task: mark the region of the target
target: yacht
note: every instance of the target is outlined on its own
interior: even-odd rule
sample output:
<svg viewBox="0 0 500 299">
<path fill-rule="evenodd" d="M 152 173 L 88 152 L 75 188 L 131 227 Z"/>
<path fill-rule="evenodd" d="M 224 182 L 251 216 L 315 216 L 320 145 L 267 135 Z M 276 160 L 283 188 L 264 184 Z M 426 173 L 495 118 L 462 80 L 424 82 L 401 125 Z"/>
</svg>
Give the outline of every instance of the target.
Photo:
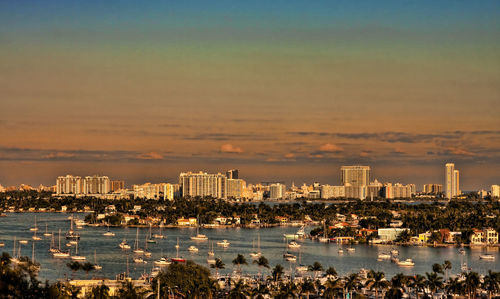
<svg viewBox="0 0 500 299">
<path fill-rule="evenodd" d="M 120 248 L 126 250 L 131 249 L 131 246 L 127 243 L 125 239 L 119 244 L 119 246 Z"/>
<path fill-rule="evenodd" d="M 338 250 L 338 254 L 343 254 L 344 252 L 342 248 L 339 248 Z"/>
<path fill-rule="evenodd" d="M 250 254 L 250 256 L 254 259 L 256 259 L 260 257 L 261 256 L 260 243 L 260 233 L 258 236 L 257 246 L 257 250 L 255 250 L 254 246 L 254 242 L 252 242 L 253 247 L 254 249 Z"/>
<path fill-rule="evenodd" d="M 160 223 L 160 232 L 159 234 L 155 234 L 154 233 L 153 238 L 158 239 L 164 239 L 165 237 L 166 236 L 162 235 L 162 223 Z"/>
<path fill-rule="evenodd" d="M 351 253 L 354 252 L 355 252 L 355 248 L 353 247 L 349 247 L 348 246 L 347 251 Z"/>
<path fill-rule="evenodd" d="M 188 248 L 188 251 L 193 253 L 198 252 L 198 248 L 192 245 Z"/>
<path fill-rule="evenodd" d="M 413 267 L 414 265 L 414 263 L 412 259 L 407 259 L 403 261 L 397 261 L 397 265 L 403 267 Z"/>
<path fill-rule="evenodd" d="M 69 251 L 62 251 L 61 248 L 61 229 L 59 229 L 58 244 L 59 244 L 58 248 L 55 248 L 55 246 L 53 244 L 49 250 L 52 254 L 53 258 L 69 258 L 70 256 L 70 255 Z"/>
<path fill-rule="evenodd" d="M 103 232 L 103 236 L 115 236 L 115 233 L 111 232 L 109 229 L 109 223 L 107 226 L 107 230 L 104 234 Z"/>
<path fill-rule="evenodd" d="M 32 239 L 36 241 L 41 240 L 41 237 L 37 236 L 37 231 L 34 231 L 34 236 L 33 234 Z"/>
<path fill-rule="evenodd" d="M 159 266 L 167 266 L 171 264 L 172 263 L 165 258 L 163 257 L 158 260 L 154 261 L 154 265 Z"/>
<path fill-rule="evenodd" d="M 304 238 L 305 234 L 305 229 L 303 225 L 295 234 L 284 234 L 284 237 L 288 239 L 299 239 Z"/>
<path fill-rule="evenodd" d="M 399 255 L 399 251 L 397 249 L 393 249 L 390 251 L 391 255 L 395 256 Z"/>
<path fill-rule="evenodd" d="M 0 247 L 4 247 L 5 246 L 4 242 L 0 242 Z"/>
<path fill-rule="evenodd" d="M 378 259 L 381 260 L 389 260 L 391 257 L 391 255 L 387 253 L 381 253 L 378 255 Z"/>
<path fill-rule="evenodd" d="M 157 243 L 157 242 L 152 236 L 152 226 L 150 223 L 149 230 L 149 238 L 147 239 L 147 243 Z"/>
<path fill-rule="evenodd" d="M 293 255 L 293 254 L 286 252 L 283 256 L 285 260 L 291 262 L 295 262 L 297 260 L 296 256 Z"/>
<path fill-rule="evenodd" d="M 175 258 L 171 258 L 171 261 L 174 262 L 178 263 L 182 263 L 186 262 L 186 259 L 185 259 L 181 257 L 179 257 L 179 247 L 180 249 L 179 243 L 179 239 L 177 236 L 177 244 L 175 245 L 176 251 L 176 256 Z"/>
<path fill-rule="evenodd" d="M 302 246 L 295 241 L 291 241 L 288 245 L 288 247 L 294 249 L 299 248 Z"/>
<path fill-rule="evenodd" d="M 134 259 L 134 263 L 145 264 L 148 262 L 146 261 L 141 257 L 137 257 L 135 258 Z"/>
<path fill-rule="evenodd" d="M 35 223 L 34 227 L 30 228 L 30 231 L 36 231 L 34 232 L 38 231 L 37 222 L 37 218 L 35 215 Z"/>
<path fill-rule="evenodd" d="M 213 257 L 215 254 L 213 246 L 213 240 L 211 243 L 211 248 L 209 248 L 208 255 L 209 256 Z"/>
<path fill-rule="evenodd" d="M 79 240 L 80 238 L 80 234 L 74 231 L 73 228 L 73 219 L 75 218 L 73 218 L 70 220 L 71 224 L 70 229 L 66 234 L 66 239 L 71 240 Z"/>
<path fill-rule="evenodd" d="M 465 255 L 465 249 L 461 248 L 458 250 L 459 254 L 464 255 Z"/>
<path fill-rule="evenodd" d="M 226 241 L 228 240 L 225 240 L 217 242 L 217 245 L 222 247 L 225 248 L 229 247 L 230 246 L 230 242 Z"/>
<path fill-rule="evenodd" d="M 495 260 L 495 256 L 491 254 L 483 254 L 482 256 L 481 254 L 479 258 L 485 260 Z"/>
<path fill-rule="evenodd" d="M 191 240 L 198 241 L 204 241 L 208 240 L 208 237 L 206 235 L 202 234 L 199 233 L 199 225 L 197 227 L 197 232 L 196 236 L 190 236 Z M 199 223 L 199 221 L 197 222 Z"/>
<path fill-rule="evenodd" d="M 296 271 L 299 272 L 307 272 L 308 270 L 308 266 L 302 264 L 301 255 L 301 251 L 299 251 L 299 264 L 296 268 Z"/>
<path fill-rule="evenodd" d="M 22 244 L 28 244 L 28 240 L 19 240 L 19 243 Z"/>
<path fill-rule="evenodd" d="M 214 265 L 216 262 L 215 258 L 213 256 L 209 256 L 207 259 L 208 266 L 209 265 Z"/>
<path fill-rule="evenodd" d="M 139 249 L 138 236 L 139 232 L 139 228 L 137 228 L 136 235 L 135 243 L 134 244 L 134 248 L 133 252 L 140 255 L 144 254 L 144 250 L 140 248 Z"/>
</svg>

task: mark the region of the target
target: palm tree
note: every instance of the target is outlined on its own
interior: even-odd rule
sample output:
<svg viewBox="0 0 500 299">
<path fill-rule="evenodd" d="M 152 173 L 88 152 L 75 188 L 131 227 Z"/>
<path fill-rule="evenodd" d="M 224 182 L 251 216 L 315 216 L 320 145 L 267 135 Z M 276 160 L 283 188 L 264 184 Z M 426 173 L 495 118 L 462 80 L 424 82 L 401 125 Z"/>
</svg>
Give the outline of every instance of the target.
<svg viewBox="0 0 500 299">
<path fill-rule="evenodd" d="M 426 281 L 426 285 L 431 292 L 431 295 L 443 287 L 442 277 L 437 274 L 436 272 L 431 272 L 433 273 L 426 273 L 427 278 Z"/>
<path fill-rule="evenodd" d="M 259 268 L 259 276 L 263 277 L 262 276 L 261 269 L 262 267 L 270 269 L 268 268 L 270 268 L 268 260 L 264 256 L 260 256 L 258 259 L 253 261 L 253 264 L 257 264 L 257 265 Z"/>
<path fill-rule="evenodd" d="M 215 263 L 210 265 L 210 267 L 215 269 L 216 273 L 217 278 L 219 275 L 218 270 L 220 269 L 224 269 L 225 267 L 225 265 L 220 258 L 216 258 L 215 261 Z"/>
<path fill-rule="evenodd" d="M 93 299 L 105 299 L 109 298 L 109 287 L 104 284 L 99 285 L 101 286 L 97 286 L 93 288 L 92 289 L 92 290 L 90 298 Z"/>
<path fill-rule="evenodd" d="M 352 294 L 351 291 L 353 290 L 357 290 L 359 287 L 360 283 L 360 279 L 357 273 L 353 273 L 348 276 L 344 278 L 344 287 L 346 290 L 345 294 L 346 293 L 348 293 L 351 295 L 348 297 L 352 298 Z"/>
<path fill-rule="evenodd" d="M 297 286 L 292 282 L 288 282 L 288 283 L 280 285 L 280 289 L 279 292 L 275 298 L 280 299 L 296 298 L 297 296 Z"/>
<path fill-rule="evenodd" d="M 259 283 L 252 291 L 252 298 L 257 299 L 264 299 L 264 295 L 269 295 L 270 293 L 270 291 L 266 284 L 263 284 Z"/>
<path fill-rule="evenodd" d="M 314 272 L 314 277 L 316 278 L 318 273 L 322 271 L 323 271 L 323 269 L 322 265 L 318 262 L 317 261 L 312 264 L 314 265 L 310 265 L 308 268 L 308 271 Z"/>
<path fill-rule="evenodd" d="M 432 265 L 432 271 L 435 273 L 444 274 L 443 268 L 441 264 L 436 263 Z"/>
<path fill-rule="evenodd" d="M 86 278 L 88 278 L 88 276 L 89 272 L 94 270 L 94 265 L 89 262 L 87 262 L 81 265 L 81 269 L 85 272 L 86 272 Z"/>
<path fill-rule="evenodd" d="M 487 292 L 488 290 L 488 298 L 491 299 L 493 294 L 499 293 L 500 289 L 500 272 L 493 272 L 490 270 L 488 270 L 488 274 L 484 276 L 482 286 Z"/>
<path fill-rule="evenodd" d="M 281 278 L 284 273 L 284 268 L 279 264 L 277 264 L 274 268 L 272 272 L 272 275 L 275 282 L 277 282 L 282 279 Z"/>
<path fill-rule="evenodd" d="M 233 265 L 237 266 L 239 274 L 240 272 L 241 274 L 241 265 L 248 265 L 248 264 L 245 257 L 243 255 L 239 254 L 238 254 L 236 258 L 232 261 Z"/>
<path fill-rule="evenodd" d="M 425 286 L 426 288 L 426 278 L 423 276 L 418 274 L 411 278 L 410 282 L 410 286 L 414 289 L 416 294 L 416 298 L 418 299 L 419 293 L 421 290 L 423 293 Z"/>
<path fill-rule="evenodd" d="M 66 264 L 68 268 L 72 271 L 72 280 L 75 272 L 76 274 L 76 271 L 80 270 L 82 266 L 83 265 L 76 261 L 72 261 L 74 262 L 69 262 Z"/>
<path fill-rule="evenodd" d="M 465 276 L 465 286 L 466 292 L 469 298 L 475 297 L 476 291 L 480 284 L 480 281 L 478 273 L 474 272 L 471 272 L 462 274 Z"/>
<path fill-rule="evenodd" d="M 316 288 L 314 284 L 311 280 L 312 279 L 306 279 L 301 285 L 301 293 L 305 293 L 308 299 L 309 299 L 309 294 L 316 291 Z"/>
<path fill-rule="evenodd" d="M 446 285 L 446 290 L 447 294 L 458 295 L 464 295 L 465 293 L 465 286 L 464 281 L 458 279 L 460 278 L 456 277 L 455 278 L 451 278 Z"/>
<path fill-rule="evenodd" d="M 327 272 L 325 272 L 327 276 L 337 277 L 335 276 L 337 276 L 337 272 L 334 267 L 330 266 L 326 271 Z"/>
<path fill-rule="evenodd" d="M 368 279 L 366 283 L 366 287 L 371 290 L 371 289 L 375 289 L 375 295 L 377 299 L 378 297 L 378 293 L 379 289 L 385 289 L 391 284 L 386 280 L 385 279 L 385 274 L 382 272 L 376 272 L 372 270 L 368 273 Z"/>
<path fill-rule="evenodd" d="M 232 299 L 246 299 L 250 294 L 249 289 L 248 291 L 248 286 L 240 279 L 233 287 L 229 293 L 227 298 Z"/>
<path fill-rule="evenodd" d="M 448 271 L 452 269 L 452 264 L 449 260 L 445 260 L 442 266 L 442 267 L 445 272 L 445 275 L 447 281 L 448 279 Z"/>
<path fill-rule="evenodd" d="M 339 278 L 335 280 L 328 279 L 325 285 L 326 290 L 325 288 L 324 296 L 325 298 L 332 299 L 339 295 L 339 294 L 343 289 L 343 283 L 341 278 Z"/>
</svg>

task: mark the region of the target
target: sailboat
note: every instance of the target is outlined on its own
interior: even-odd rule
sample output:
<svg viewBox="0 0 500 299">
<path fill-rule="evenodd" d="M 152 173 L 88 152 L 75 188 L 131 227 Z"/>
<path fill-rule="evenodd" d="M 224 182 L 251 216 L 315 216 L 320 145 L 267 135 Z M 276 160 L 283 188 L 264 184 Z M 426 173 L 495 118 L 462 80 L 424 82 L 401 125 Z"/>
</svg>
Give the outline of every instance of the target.
<svg viewBox="0 0 500 299">
<path fill-rule="evenodd" d="M 38 240 L 42 240 L 40 239 L 42 238 L 37 236 L 37 232 L 35 229 L 34 234 L 32 237 L 33 240 L 37 241 Z"/>
<path fill-rule="evenodd" d="M 197 225 L 197 232 L 196 236 L 190 236 L 191 240 L 198 241 L 204 241 L 208 240 L 208 237 L 206 235 L 202 234 L 199 233 L 199 226 L 201 225 Z"/>
<path fill-rule="evenodd" d="M 35 242 L 32 242 L 32 259 L 31 257 L 32 262 L 31 266 L 33 270 L 38 271 L 40 270 L 40 266 L 37 262 L 36 264 L 35 255 Z"/>
<path fill-rule="evenodd" d="M 14 236 L 13 250 L 13 254 L 10 260 L 11 260 L 12 263 L 17 264 L 20 262 L 19 258 L 17 257 L 16 246 L 16 237 Z M 20 245 L 19 246 L 20 248 Z"/>
<path fill-rule="evenodd" d="M 318 238 L 319 242 L 326 243 L 328 243 L 329 242 L 329 238 L 327 237 L 326 220 L 324 220 L 323 236 Z"/>
<path fill-rule="evenodd" d="M 93 265 L 95 270 L 101 270 L 102 268 L 102 266 L 98 264 L 97 265 L 96 256 L 96 249 L 94 252 L 94 265 Z"/>
<path fill-rule="evenodd" d="M 209 248 L 208 255 L 209 256 L 213 256 L 215 255 L 213 245 L 213 240 L 211 243 L 211 248 Z"/>
<path fill-rule="evenodd" d="M 76 244 L 76 248 L 75 255 L 70 257 L 72 258 L 70 259 L 74 260 L 78 260 L 76 261 L 82 260 L 86 260 L 86 257 L 84 256 L 79 256 L 78 253 L 78 241 Z"/>
<path fill-rule="evenodd" d="M 156 240 L 152 238 L 152 233 L 151 228 L 152 230 L 152 226 L 150 223 L 149 232 L 149 237 L 147 241 L 149 243 L 156 243 Z"/>
<path fill-rule="evenodd" d="M 37 222 L 37 218 L 35 214 L 35 223 L 34 227 L 30 228 L 30 231 L 38 231 Z"/>
<path fill-rule="evenodd" d="M 51 236 L 52 234 L 48 232 L 48 225 L 46 222 L 46 229 L 44 234 L 42 235 L 47 236 Z"/>
<path fill-rule="evenodd" d="M 145 246 L 144 253 L 143 251 L 144 256 L 149 257 L 153 256 L 152 255 L 152 253 L 147 250 L 147 240 L 148 240 L 146 236 L 145 242 Z"/>
<path fill-rule="evenodd" d="M 71 223 L 70 229 L 67 233 L 66 235 L 66 239 L 70 240 L 74 240 L 75 241 L 80 239 L 80 234 L 74 231 L 73 228 L 73 222 L 75 218 L 73 216 L 70 221 Z"/>
<path fill-rule="evenodd" d="M 159 234 L 155 234 L 152 236 L 156 239 L 163 239 L 166 237 L 162 235 L 162 223 L 160 223 L 160 232 Z"/>
<path fill-rule="evenodd" d="M 69 251 L 65 252 L 61 250 L 61 229 L 59 229 L 59 238 L 58 242 L 59 244 L 58 249 L 52 248 L 49 250 L 51 251 L 54 258 L 66 258 L 70 257 L 70 255 Z"/>
<path fill-rule="evenodd" d="M 176 249 L 176 256 L 175 258 L 171 258 L 171 261 L 174 262 L 186 262 L 186 259 L 179 257 L 179 250 L 180 246 L 179 245 L 179 239 L 177 236 L 177 243 L 175 247 Z"/>
<path fill-rule="evenodd" d="M 123 239 L 123 240 L 119 245 L 120 248 L 126 250 L 130 249 L 131 248 L 129 244 L 127 243 L 126 239 Z"/>
<path fill-rule="evenodd" d="M 136 235 L 135 243 L 134 244 L 134 248 L 133 252 L 136 254 L 138 254 L 142 255 L 144 252 L 144 250 L 140 248 L 139 247 L 138 237 L 139 233 L 139 228 L 137 228 Z"/>
<path fill-rule="evenodd" d="M 296 271 L 301 272 L 306 272 L 308 271 L 308 267 L 307 266 L 302 264 L 301 257 L 301 251 L 303 250 L 300 250 L 299 253 L 299 264 L 296 268 Z"/>
<path fill-rule="evenodd" d="M 258 236 L 257 247 L 257 251 L 255 251 L 255 250 L 250 253 L 250 256 L 255 259 L 260 257 L 261 256 L 260 243 L 260 232 Z"/>
<path fill-rule="evenodd" d="M 107 225 L 107 230 L 104 234 L 103 232 L 103 236 L 115 236 L 115 233 L 111 232 L 109 229 L 109 222 Z"/>
</svg>

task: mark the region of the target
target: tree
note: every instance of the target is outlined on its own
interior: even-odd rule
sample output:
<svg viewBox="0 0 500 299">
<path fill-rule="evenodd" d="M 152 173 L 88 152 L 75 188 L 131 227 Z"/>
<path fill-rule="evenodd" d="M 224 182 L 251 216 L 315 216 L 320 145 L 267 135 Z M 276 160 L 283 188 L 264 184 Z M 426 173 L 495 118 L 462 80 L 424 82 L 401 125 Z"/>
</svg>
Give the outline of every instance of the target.
<svg viewBox="0 0 500 299">
<path fill-rule="evenodd" d="M 428 240 L 428 243 L 436 243 L 441 242 L 441 238 L 442 238 L 441 234 L 437 231 L 435 231 L 431 233 L 431 235 Z"/>
<path fill-rule="evenodd" d="M 462 273 L 465 277 L 465 282 L 464 280 L 465 285 L 465 289 L 469 299 L 473 297 L 475 298 L 477 288 L 479 287 L 480 283 L 480 281 L 478 273 L 474 272 L 471 272 L 467 273 Z"/>
<path fill-rule="evenodd" d="M 269 295 L 270 293 L 270 291 L 266 284 L 263 284 L 259 283 L 251 292 L 252 298 L 257 299 L 264 299 L 264 295 Z"/>
<path fill-rule="evenodd" d="M 500 272 L 493 272 L 490 270 L 488 270 L 488 274 L 484 276 L 482 286 L 488 293 L 488 298 L 491 299 L 493 294 L 499 293 L 500 289 Z"/>
<path fill-rule="evenodd" d="M 409 230 L 403 230 L 397 237 L 395 240 L 395 242 L 408 243 L 410 241 L 411 237 Z"/>
<path fill-rule="evenodd" d="M 423 276 L 418 274 L 416 275 L 410 279 L 410 287 L 412 287 L 414 289 L 416 296 L 417 299 L 419 298 L 419 292 L 422 291 L 423 293 L 425 286 L 426 288 L 426 278 Z"/>
<path fill-rule="evenodd" d="M 337 276 L 337 272 L 334 267 L 330 266 L 326 271 L 327 272 L 325 272 L 327 276 L 331 276 L 335 277 Z"/>
<path fill-rule="evenodd" d="M 375 295 L 377 299 L 378 297 L 378 291 L 381 290 L 385 289 L 391 284 L 386 280 L 385 279 L 385 274 L 382 272 L 378 272 L 371 270 L 368 274 L 368 279 L 366 283 L 366 287 L 371 290 L 371 289 L 375 289 Z"/>
<path fill-rule="evenodd" d="M 253 261 L 253 264 L 257 264 L 257 265 L 259 268 L 259 276 L 263 277 L 262 276 L 261 269 L 263 267 L 268 269 L 270 268 L 268 260 L 264 256 L 260 256 L 258 259 Z"/>
<path fill-rule="evenodd" d="M 436 263 L 432 265 L 432 271 L 435 273 L 444 274 L 444 272 L 441 264 Z"/>
<path fill-rule="evenodd" d="M 288 283 L 280 285 L 279 293 L 275 296 L 275 298 L 280 299 L 296 298 L 297 296 L 297 286 L 292 282 L 288 282 Z"/>
<path fill-rule="evenodd" d="M 241 274 L 241 265 L 248 265 L 248 264 L 245 257 L 243 255 L 239 254 L 238 254 L 236 258 L 232 260 L 233 265 L 237 266 L 239 274 L 240 272 Z"/>
<path fill-rule="evenodd" d="M 465 286 L 464 282 L 457 277 L 453 278 L 451 278 L 446 285 L 445 289 L 447 293 L 447 294 L 458 295 L 464 295 L 465 293 Z"/>
<path fill-rule="evenodd" d="M 100 285 L 93 288 L 92 289 L 90 297 L 92 299 L 106 299 L 110 297 L 109 294 L 109 287 L 107 286 L 104 283 Z"/>
<path fill-rule="evenodd" d="M 351 291 L 356 290 L 359 288 L 360 284 L 360 279 L 357 273 L 353 273 L 348 276 L 344 278 L 344 287 L 346 290 L 346 292 L 350 294 L 350 297 L 351 299 L 352 295 Z"/>
<path fill-rule="evenodd" d="M 301 285 L 301 293 L 305 293 L 308 299 L 309 299 L 309 294 L 316 291 L 316 289 L 313 282 L 312 283 L 311 279 L 306 279 Z"/>
<path fill-rule="evenodd" d="M 328 279 L 325 284 L 325 288 L 324 297 L 330 299 L 336 298 L 341 292 L 343 289 L 343 283 L 341 278 L 339 278 L 334 280 Z"/>
<path fill-rule="evenodd" d="M 445 260 L 442 266 L 442 267 L 445 272 L 446 281 L 448 278 L 448 271 L 452 269 L 452 264 L 449 260 Z"/>
<path fill-rule="evenodd" d="M 156 290 L 158 282 L 162 287 L 159 293 L 165 297 L 170 289 L 176 297 L 180 296 L 183 297 L 198 298 L 202 297 L 211 298 L 212 294 L 211 290 L 212 286 L 210 275 L 210 271 L 205 267 L 198 265 L 191 261 L 187 261 L 185 264 L 177 263 L 172 264 L 166 269 L 159 273 L 155 280 L 153 280 L 152 289 Z"/>
<path fill-rule="evenodd" d="M 435 293 L 435 292 L 443 287 L 442 277 L 437 274 L 436 272 L 431 272 L 433 273 L 426 273 L 426 285 L 431 292 L 431 293 Z"/>
<path fill-rule="evenodd" d="M 73 262 L 69 262 L 66 264 L 68 268 L 72 271 L 72 279 L 75 273 L 79 270 L 80 270 L 82 266 L 83 265 L 76 261 L 71 261 Z"/>
<path fill-rule="evenodd" d="M 93 264 L 89 262 L 87 262 L 81 265 L 81 269 L 85 272 L 86 272 L 86 276 L 88 279 L 88 276 L 89 272 L 94 270 L 95 269 Z"/>
<path fill-rule="evenodd" d="M 220 258 L 216 258 L 215 261 L 215 263 L 210 265 L 210 267 L 215 269 L 216 273 L 217 278 L 219 275 L 218 271 L 219 269 L 223 269 L 225 268 L 225 264 L 223 262 Z"/>
<path fill-rule="evenodd" d="M 229 299 L 246 299 L 250 294 L 249 288 L 248 287 L 244 282 L 244 281 L 240 279 L 233 287 L 229 293 L 228 296 Z"/>
<path fill-rule="evenodd" d="M 276 282 L 280 281 L 282 276 L 284 273 L 284 268 L 279 264 L 278 264 L 273 268 L 272 272 L 273 280 Z"/>
<path fill-rule="evenodd" d="M 314 265 L 311 265 L 308 267 L 308 271 L 314 272 L 314 277 L 316 278 L 318 274 L 318 273 L 323 271 L 323 269 L 322 265 L 318 262 L 317 261 L 312 264 Z"/>
</svg>

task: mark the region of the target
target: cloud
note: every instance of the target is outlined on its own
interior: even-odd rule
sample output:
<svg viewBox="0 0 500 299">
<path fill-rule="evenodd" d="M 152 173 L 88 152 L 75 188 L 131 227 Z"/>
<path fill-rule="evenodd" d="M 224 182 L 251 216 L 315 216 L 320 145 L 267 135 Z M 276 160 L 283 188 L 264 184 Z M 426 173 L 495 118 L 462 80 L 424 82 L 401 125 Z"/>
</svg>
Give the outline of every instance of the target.
<svg viewBox="0 0 500 299">
<path fill-rule="evenodd" d="M 156 152 L 149 152 L 147 153 L 143 153 L 136 156 L 137 159 L 146 160 L 161 160 L 164 158 L 163 155 L 160 154 Z"/>
<path fill-rule="evenodd" d="M 236 147 L 231 144 L 227 143 L 228 144 L 224 144 L 220 147 L 220 151 L 223 153 L 243 153 L 243 151 L 240 147 Z"/>
<path fill-rule="evenodd" d="M 344 149 L 334 144 L 329 143 L 325 143 L 327 144 L 324 144 L 319 147 L 319 151 L 324 152 L 342 152 Z"/>
<path fill-rule="evenodd" d="M 287 159 L 293 159 L 297 156 L 293 153 L 288 153 L 283 156 Z"/>
<path fill-rule="evenodd" d="M 52 152 L 42 156 L 45 159 L 55 159 L 66 158 L 70 158 L 75 157 L 75 154 L 71 153 L 63 152 Z"/>
<path fill-rule="evenodd" d="M 450 154 L 461 156 L 475 156 L 475 154 L 471 152 L 464 149 L 452 147 L 447 149 L 447 152 Z"/>
<path fill-rule="evenodd" d="M 368 157 L 371 152 L 372 151 L 363 151 L 358 155 L 361 157 Z"/>
</svg>

